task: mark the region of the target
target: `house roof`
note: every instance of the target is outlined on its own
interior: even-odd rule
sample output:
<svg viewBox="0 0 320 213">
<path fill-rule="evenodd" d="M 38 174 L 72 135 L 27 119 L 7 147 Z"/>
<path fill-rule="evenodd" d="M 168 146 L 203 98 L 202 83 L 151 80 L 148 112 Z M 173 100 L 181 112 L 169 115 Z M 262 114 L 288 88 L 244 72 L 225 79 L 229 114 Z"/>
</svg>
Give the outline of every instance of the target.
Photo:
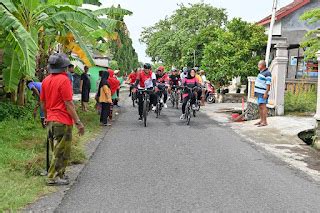
<svg viewBox="0 0 320 213">
<path fill-rule="evenodd" d="M 288 5 L 281 8 L 276 12 L 276 20 L 278 21 L 292 13 L 306 5 L 310 3 L 312 1 L 310 0 L 294 0 L 293 2 Z M 271 21 L 271 15 L 263 19 L 256 23 L 259 25 L 263 26 L 269 24 Z"/>
</svg>

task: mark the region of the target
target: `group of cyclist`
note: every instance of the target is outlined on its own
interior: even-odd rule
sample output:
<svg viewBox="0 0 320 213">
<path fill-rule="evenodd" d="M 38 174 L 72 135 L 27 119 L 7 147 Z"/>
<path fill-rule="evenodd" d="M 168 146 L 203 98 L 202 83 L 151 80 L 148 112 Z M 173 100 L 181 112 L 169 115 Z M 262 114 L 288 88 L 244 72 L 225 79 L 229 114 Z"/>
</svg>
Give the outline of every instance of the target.
<svg viewBox="0 0 320 213">
<path fill-rule="evenodd" d="M 200 104 L 204 106 L 204 101 L 205 89 L 204 85 L 206 81 L 204 74 L 201 76 L 198 68 L 196 67 L 191 69 L 186 67 L 181 70 L 181 71 L 175 68 L 172 69 L 169 75 L 165 72 L 165 68 L 162 66 L 158 67 L 157 71 L 153 73 L 151 64 L 145 63 L 142 69 L 138 70 L 134 70 L 128 77 L 128 81 L 126 82 L 130 84 L 130 96 L 135 93 L 138 100 L 139 121 L 143 121 L 143 94 L 136 91 L 146 90 L 150 91 L 150 107 L 154 112 L 156 109 L 157 101 L 160 100 L 164 108 L 168 108 L 167 107 L 168 94 L 170 94 L 174 91 L 178 91 L 181 99 L 182 105 L 182 114 L 180 117 L 181 120 L 185 119 L 186 107 L 189 100 L 190 100 L 193 110 L 199 109 L 199 105 L 197 100 L 201 100 Z"/>
</svg>

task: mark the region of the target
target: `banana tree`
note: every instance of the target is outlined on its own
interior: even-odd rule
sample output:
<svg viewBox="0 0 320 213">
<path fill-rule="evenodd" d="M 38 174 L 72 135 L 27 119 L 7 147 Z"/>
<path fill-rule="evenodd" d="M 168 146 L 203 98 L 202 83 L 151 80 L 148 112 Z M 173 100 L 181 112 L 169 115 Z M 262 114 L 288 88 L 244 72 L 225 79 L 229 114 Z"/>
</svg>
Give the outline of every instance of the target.
<svg viewBox="0 0 320 213">
<path fill-rule="evenodd" d="M 0 26 L 3 30 L 0 36 L 5 38 L 4 49 L 4 64 L 5 68 L 3 71 L 6 91 L 15 94 L 18 86 L 24 87 L 23 81 L 26 77 L 30 77 L 34 76 L 37 63 L 40 67 L 40 62 L 36 63 L 36 61 L 43 61 L 43 56 L 47 55 L 52 51 L 59 41 L 62 42 L 64 36 L 68 37 L 65 47 L 71 51 L 79 54 L 81 60 L 88 65 L 93 65 L 89 43 L 93 44 L 97 42 L 97 36 L 108 39 L 114 35 L 114 29 L 117 25 L 118 21 L 110 19 L 100 19 L 91 11 L 83 9 L 79 7 L 82 3 L 96 3 L 99 1 L 71 0 L 67 1 L 51 0 L 46 1 L 34 0 L 0 0 Z M 20 96 L 24 97 L 24 88 L 19 88 Z M 23 98 L 19 98 L 18 103 L 23 104 Z M 63 5 L 58 3 L 69 3 L 68 5 L 64 4 Z"/>
</svg>

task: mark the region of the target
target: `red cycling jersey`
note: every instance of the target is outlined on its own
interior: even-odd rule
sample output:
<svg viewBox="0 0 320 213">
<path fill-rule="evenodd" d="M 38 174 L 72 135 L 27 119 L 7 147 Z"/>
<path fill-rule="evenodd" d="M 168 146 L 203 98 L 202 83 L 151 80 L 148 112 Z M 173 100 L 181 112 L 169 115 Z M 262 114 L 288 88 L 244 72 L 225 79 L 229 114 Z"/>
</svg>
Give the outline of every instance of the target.
<svg viewBox="0 0 320 213">
<path fill-rule="evenodd" d="M 142 88 L 149 88 L 153 87 L 153 82 L 152 82 L 155 78 L 154 74 L 153 74 L 151 70 L 147 75 L 144 71 L 140 71 L 142 72 L 139 72 L 137 76 L 137 80 L 139 80 L 139 87 Z"/>
<path fill-rule="evenodd" d="M 137 77 L 137 73 L 134 72 L 132 73 L 127 77 L 130 79 L 130 84 L 134 84 L 136 81 Z"/>
</svg>

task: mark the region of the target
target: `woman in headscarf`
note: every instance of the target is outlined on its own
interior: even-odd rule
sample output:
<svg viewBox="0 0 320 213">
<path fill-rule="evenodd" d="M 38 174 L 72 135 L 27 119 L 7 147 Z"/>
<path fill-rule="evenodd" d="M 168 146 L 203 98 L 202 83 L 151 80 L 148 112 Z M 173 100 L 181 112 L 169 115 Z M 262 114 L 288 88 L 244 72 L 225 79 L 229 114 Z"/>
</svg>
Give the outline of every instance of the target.
<svg viewBox="0 0 320 213">
<path fill-rule="evenodd" d="M 119 81 L 114 74 L 114 71 L 110 69 L 108 69 L 109 77 L 108 81 L 109 83 L 112 96 L 112 103 L 110 107 L 110 111 L 109 118 L 112 122 L 113 112 L 113 107 L 115 100 L 119 99 L 118 98 L 117 91 L 120 86 L 120 82 Z"/>
<path fill-rule="evenodd" d="M 105 71 L 102 74 L 101 80 L 99 86 L 97 97 L 99 98 L 99 103 L 101 104 L 101 108 L 100 121 L 101 125 L 105 126 L 109 126 L 112 124 L 108 124 L 108 118 L 110 111 L 110 107 L 112 103 L 112 98 L 110 86 L 109 81 L 108 83 L 109 73 Z"/>
<path fill-rule="evenodd" d="M 195 69 L 191 69 L 188 73 L 187 77 L 182 80 L 182 86 L 184 86 L 184 89 L 182 97 L 183 97 L 182 114 L 180 118 L 181 120 L 185 119 L 185 115 L 186 107 L 188 101 L 191 97 L 191 105 L 194 107 L 196 100 L 195 94 L 193 92 L 193 88 L 199 86 L 199 83 L 196 77 L 196 73 Z"/>
</svg>

